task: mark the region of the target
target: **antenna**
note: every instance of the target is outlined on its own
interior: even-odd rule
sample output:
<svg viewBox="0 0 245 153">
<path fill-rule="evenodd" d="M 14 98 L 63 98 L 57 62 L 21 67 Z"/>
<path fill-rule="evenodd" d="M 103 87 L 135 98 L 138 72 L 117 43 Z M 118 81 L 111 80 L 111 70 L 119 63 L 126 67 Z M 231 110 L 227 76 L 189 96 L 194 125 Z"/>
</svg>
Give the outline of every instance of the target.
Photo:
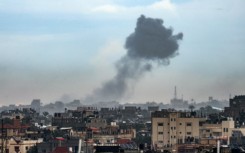
<svg viewBox="0 0 245 153">
<path fill-rule="evenodd" d="M 177 99 L 177 89 L 175 85 L 174 94 L 174 99 Z"/>
</svg>

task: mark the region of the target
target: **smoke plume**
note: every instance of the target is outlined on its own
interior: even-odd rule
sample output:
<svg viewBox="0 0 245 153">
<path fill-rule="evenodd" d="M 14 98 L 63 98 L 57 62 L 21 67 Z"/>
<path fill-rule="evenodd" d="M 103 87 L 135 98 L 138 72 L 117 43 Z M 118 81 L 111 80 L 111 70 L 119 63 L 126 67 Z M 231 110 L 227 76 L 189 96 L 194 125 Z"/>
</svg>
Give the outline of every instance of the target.
<svg viewBox="0 0 245 153">
<path fill-rule="evenodd" d="M 128 36 L 126 40 L 125 47 L 127 50 L 127 54 L 120 59 L 115 65 L 117 72 L 114 78 L 104 83 L 101 88 L 95 89 L 92 94 L 86 97 L 85 100 L 87 102 L 91 102 L 108 101 L 119 100 L 126 97 L 130 95 L 136 82 L 147 72 L 152 70 L 154 62 L 161 65 L 164 64 L 169 64 L 169 59 L 178 55 L 177 51 L 179 47 L 178 40 L 182 40 L 184 34 L 180 33 L 173 35 L 173 28 L 167 28 L 163 26 L 163 20 L 151 18 L 146 18 L 143 14 L 138 18 L 136 27 L 134 32 Z"/>
</svg>

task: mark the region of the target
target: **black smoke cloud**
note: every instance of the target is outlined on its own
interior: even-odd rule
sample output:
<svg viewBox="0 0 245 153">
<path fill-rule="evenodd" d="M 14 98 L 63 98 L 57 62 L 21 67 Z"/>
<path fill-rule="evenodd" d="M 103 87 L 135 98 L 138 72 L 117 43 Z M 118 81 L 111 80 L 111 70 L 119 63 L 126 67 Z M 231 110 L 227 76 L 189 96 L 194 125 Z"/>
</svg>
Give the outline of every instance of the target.
<svg viewBox="0 0 245 153">
<path fill-rule="evenodd" d="M 147 72 L 151 71 L 153 67 L 153 63 L 155 62 L 159 64 L 169 64 L 169 59 L 178 55 L 178 47 L 179 49 L 178 41 L 183 39 L 183 34 L 179 33 L 173 36 L 173 28 L 167 28 L 163 26 L 163 20 L 151 18 L 146 18 L 143 14 L 138 18 L 136 27 L 134 33 L 128 36 L 126 40 L 125 47 L 127 50 L 127 54 L 120 59 L 115 65 L 117 72 L 114 78 L 104 83 L 101 88 L 98 88 L 93 91 L 93 93 L 85 98 L 85 102 L 90 102 L 108 101 L 119 100 L 128 96 L 132 93 L 135 83 Z"/>
</svg>

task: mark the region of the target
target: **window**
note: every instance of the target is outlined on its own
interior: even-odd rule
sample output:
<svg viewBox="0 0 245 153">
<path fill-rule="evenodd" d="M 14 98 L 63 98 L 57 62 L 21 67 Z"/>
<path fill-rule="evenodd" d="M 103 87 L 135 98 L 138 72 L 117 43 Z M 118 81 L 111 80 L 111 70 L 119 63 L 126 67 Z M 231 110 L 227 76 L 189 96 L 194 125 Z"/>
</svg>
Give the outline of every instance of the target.
<svg viewBox="0 0 245 153">
<path fill-rule="evenodd" d="M 179 123 L 179 125 L 182 125 L 182 123 Z"/>
<path fill-rule="evenodd" d="M 28 150 L 28 147 L 26 145 L 25 149 Z"/>
<path fill-rule="evenodd" d="M 19 146 L 15 146 L 14 148 L 16 152 L 19 152 L 20 151 Z"/>
<path fill-rule="evenodd" d="M 191 135 L 191 132 L 187 132 L 187 135 Z"/>
<path fill-rule="evenodd" d="M 186 126 L 192 126 L 192 123 L 186 123 Z"/>
<path fill-rule="evenodd" d="M 158 143 L 163 143 L 163 141 L 158 141 Z"/>
<path fill-rule="evenodd" d="M 164 133 L 162 132 L 158 132 L 159 135 L 162 135 Z"/>
<path fill-rule="evenodd" d="M 223 128 L 223 132 L 228 132 L 228 128 Z"/>
<path fill-rule="evenodd" d="M 223 131 L 224 132 L 228 132 L 228 128 L 224 128 Z"/>
<path fill-rule="evenodd" d="M 158 123 L 158 126 L 163 126 L 163 123 Z"/>
<path fill-rule="evenodd" d="M 172 117 L 171 120 L 172 121 L 173 121 Z"/>
<path fill-rule="evenodd" d="M 181 134 L 182 134 L 182 132 L 178 132 Z"/>
</svg>

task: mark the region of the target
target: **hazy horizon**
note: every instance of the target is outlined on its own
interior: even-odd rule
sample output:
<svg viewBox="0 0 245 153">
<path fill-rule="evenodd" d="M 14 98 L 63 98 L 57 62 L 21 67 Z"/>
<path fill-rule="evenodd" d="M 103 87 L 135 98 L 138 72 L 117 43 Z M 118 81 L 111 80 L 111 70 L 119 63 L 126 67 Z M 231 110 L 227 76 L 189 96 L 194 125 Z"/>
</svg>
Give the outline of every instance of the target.
<svg viewBox="0 0 245 153">
<path fill-rule="evenodd" d="M 129 53 L 125 45 L 128 37 L 135 32 L 137 20 L 142 14 L 147 18 L 163 20 L 163 25 L 167 28 L 173 28 L 173 36 L 183 32 L 183 40 L 178 40 L 178 50 L 168 59 L 169 64 L 163 65 L 152 62 L 142 64 L 139 72 L 127 79 L 128 86 L 121 96 L 112 97 L 117 99 L 110 99 L 122 102 L 169 102 L 174 94 L 174 86 L 177 86 L 179 98 L 183 97 L 186 101 L 193 99 L 197 102 L 208 101 L 209 96 L 219 100 L 228 100 L 230 96 L 243 95 L 245 90 L 245 63 L 244 59 L 245 55 L 245 13 L 245 1 L 239 0 L 234 1 L 226 0 L 206 0 L 202 1 L 190 0 L 179 1 L 175 0 L 144 0 L 140 1 L 120 0 L 102 0 L 87 1 L 77 0 L 73 1 L 63 0 L 51 0 L 34 1 L 26 0 L 20 1 L 13 0 L 9 1 L 0 1 L 0 54 L 0 105 L 31 103 L 32 99 L 39 99 L 43 102 L 48 103 L 63 100 L 85 99 L 89 94 L 105 92 L 93 92 L 104 84 L 118 75 L 119 71 L 114 65 Z M 142 67 L 146 70 L 142 73 Z"/>
</svg>

